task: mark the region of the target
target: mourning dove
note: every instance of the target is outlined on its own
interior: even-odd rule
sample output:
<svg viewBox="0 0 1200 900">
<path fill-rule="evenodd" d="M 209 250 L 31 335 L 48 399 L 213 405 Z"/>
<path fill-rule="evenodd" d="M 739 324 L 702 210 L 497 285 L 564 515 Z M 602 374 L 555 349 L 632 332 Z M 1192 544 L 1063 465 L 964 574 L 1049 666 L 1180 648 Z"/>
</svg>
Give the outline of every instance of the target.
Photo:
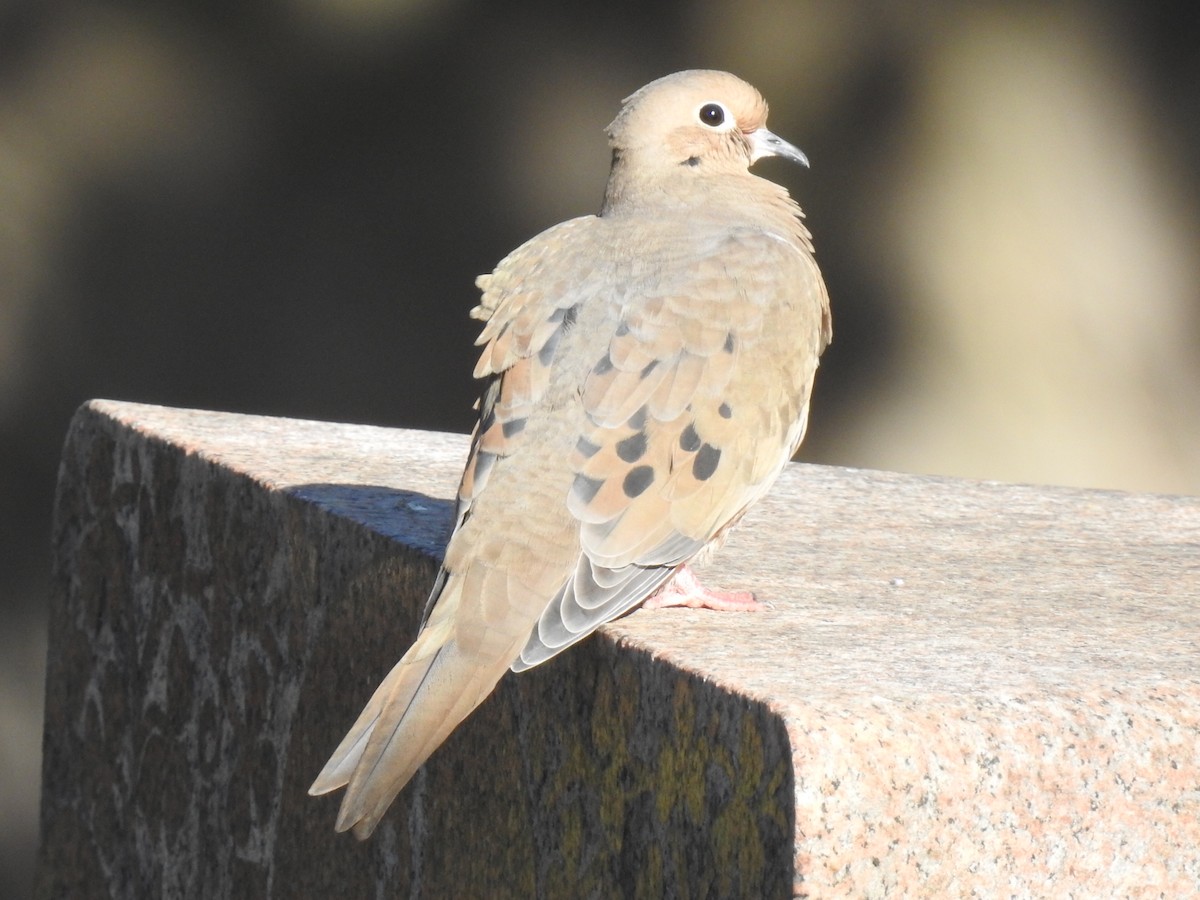
<svg viewBox="0 0 1200 900">
<path fill-rule="evenodd" d="M 309 790 L 314 796 L 346 787 L 335 828 L 366 838 L 419 766 L 493 689 L 505 671 L 534 667 L 639 604 L 755 608 L 752 594 L 704 589 L 684 565 L 715 544 L 771 485 L 803 439 L 817 359 L 831 338 L 828 298 L 799 208 L 782 187 L 748 173 L 752 162 L 773 155 L 807 164 L 804 154 L 766 129 L 767 104 L 755 89 L 729 73 L 691 70 L 658 79 L 627 98 L 608 130 L 613 161 L 601 212 L 558 224 L 519 247 L 477 282 L 483 297 L 471 315 L 486 322 L 478 342 L 484 347 L 474 375 L 484 381 L 479 418 L 458 494 L 457 520 L 415 644 L 391 670 Z"/>
</svg>

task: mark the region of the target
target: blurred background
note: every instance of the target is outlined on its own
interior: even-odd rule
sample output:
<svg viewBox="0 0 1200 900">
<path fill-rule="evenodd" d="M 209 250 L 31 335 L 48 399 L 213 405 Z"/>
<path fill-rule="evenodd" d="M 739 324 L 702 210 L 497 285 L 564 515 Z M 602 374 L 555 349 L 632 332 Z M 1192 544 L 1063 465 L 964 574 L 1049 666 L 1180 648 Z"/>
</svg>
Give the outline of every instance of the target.
<svg viewBox="0 0 1200 900">
<path fill-rule="evenodd" d="M 609 161 L 603 130 L 625 95 L 657 76 L 692 66 L 730 69 L 758 86 L 772 104 L 771 128 L 808 152 L 811 172 L 768 160 L 757 171 L 786 184 L 805 208 L 834 303 L 835 341 L 824 361 L 803 460 L 993 479 L 1183 493 L 1200 493 L 1200 21 L 1194 2 L 954 3 L 784 2 L 780 0 L 487 4 L 465 0 L 163 0 L 159 3 L 9 0 L 0 10 L 0 734 L 0 896 L 28 893 L 36 841 L 49 533 L 58 451 L 74 407 L 92 397 L 354 422 L 465 431 L 472 425 L 475 279 L 521 241 L 561 219 L 597 210 Z"/>
</svg>

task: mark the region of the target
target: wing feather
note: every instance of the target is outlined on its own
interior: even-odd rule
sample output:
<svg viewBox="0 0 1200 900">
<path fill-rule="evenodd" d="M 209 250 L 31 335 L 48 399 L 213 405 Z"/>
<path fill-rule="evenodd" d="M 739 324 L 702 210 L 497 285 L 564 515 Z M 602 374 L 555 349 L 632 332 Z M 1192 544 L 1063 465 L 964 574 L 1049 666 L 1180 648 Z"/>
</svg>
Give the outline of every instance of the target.
<svg viewBox="0 0 1200 900">
<path fill-rule="evenodd" d="M 547 607 L 513 669 L 520 670 L 543 661 L 633 607 L 669 579 L 681 565 L 724 532 L 765 492 L 796 448 L 819 355 L 828 339 L 823 284 L 808 252 L 755 228 L 726 233 L 719 246 L 704 247 L 698 262 L 658 276 L 656 289 L 644 291 L 623 311 L 606 350 L 587 375 L 580 393 L 589 424 L 577 438 L 568 508 L 579 523 L 581 553 L 576 570 Z"/>
</svg>

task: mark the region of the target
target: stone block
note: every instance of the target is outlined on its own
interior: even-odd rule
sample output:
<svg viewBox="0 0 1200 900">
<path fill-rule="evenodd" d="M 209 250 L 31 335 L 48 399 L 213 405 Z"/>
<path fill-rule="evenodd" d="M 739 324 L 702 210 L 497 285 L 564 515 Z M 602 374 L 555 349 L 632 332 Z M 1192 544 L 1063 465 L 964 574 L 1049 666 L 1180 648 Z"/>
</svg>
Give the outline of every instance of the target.
<svg viewBox="0 0 1200 900">
<path fill-rule="evenodd" d="M 38 897 L 587 897 L 1190 896 L 1200 889 L 1200 499 L 985 483 L 793 464 L 704 574 L 723 586 L 753 588 L 774 607 L 757 615 L 678 610 L 636 611 L 540 669 L 504 679 L 495 694 L 435 753 L 366 844 L 332 832 L 337 798 L 308 798 L 306 788 L 382 676 L 410 643 L 450 525 L 450 502 L 467 446 L 460 436 L 92 401 L 75 415 L 64 447 L 56 509 Z"/>
</svg>

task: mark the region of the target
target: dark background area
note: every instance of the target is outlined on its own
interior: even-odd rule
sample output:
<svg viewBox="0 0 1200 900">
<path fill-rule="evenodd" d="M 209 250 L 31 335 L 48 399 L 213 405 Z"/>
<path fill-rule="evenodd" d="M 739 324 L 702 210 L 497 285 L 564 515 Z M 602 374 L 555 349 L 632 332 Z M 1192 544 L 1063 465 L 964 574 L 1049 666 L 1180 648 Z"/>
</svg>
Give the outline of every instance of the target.
<svg viewBox="0 0 1200 900">
<path fill-rule="evenodd" d="M 999 479 L 1194 493 L 1200 490 L 1200 21 L 1193 3 L 1060 3 L 672 2 L 587 4 L 340 0 L 15 3 L 0 8 L 0 583 L 0 896 L 27 894 L 36 838 L 48 542 L 58 450 L 74 407 L 91 397 L 461 432 L 472 426 L 475 277 L 541 228 L 598 208 L 609 161 L 603 130 L 625 96 L 649 80 L 684 67 L 728 68 L 755 84 L 772 104 L 771 128 L 809 153 L 811 172 L 766 160 L 756 171 L 786 184 L 805 208 L 834 303 L 835 338 L 820 375 L 804 460 Z"/>
</svg>

